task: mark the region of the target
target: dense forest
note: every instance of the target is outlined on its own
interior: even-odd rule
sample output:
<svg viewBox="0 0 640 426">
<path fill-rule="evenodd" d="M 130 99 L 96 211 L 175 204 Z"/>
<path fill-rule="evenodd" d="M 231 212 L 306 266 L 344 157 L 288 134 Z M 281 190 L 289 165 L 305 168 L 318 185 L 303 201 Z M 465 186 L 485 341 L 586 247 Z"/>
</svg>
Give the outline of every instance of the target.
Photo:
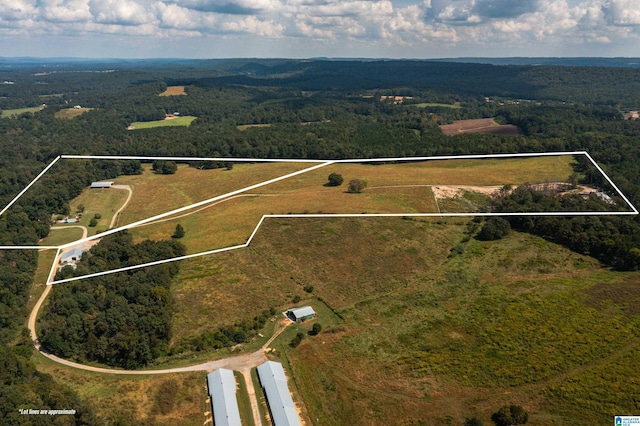
<svg viewBox="0 0 640 426">
<path fill-rule="evenodd" d="M 14 83 L 0 85 L 0 150 L 0 203 L 4 206 L 48 164 L 61 154 L 227 157 L 306 158 L 328 159 L 450 154 L 476 154 L 587 150 L 636 206 L 640 200 L 640 121 L 623 120 L 622 111 L 640 108 L 640 70 L 629 68 L 469 64 L 413 61 L 343 61 L 231 60 L 225 61 L 117 62 L 59 62 L 45 68 L 40 63 L 0 64 L 0 80 Z M 170 300 L 166 297 L 174 267 L 160 267 L 63 286 L 55 290 L 41 336 L 44 348 L 61 356 L 130 368 L 142 366 L 168 351 Z M 0 389 L 1 416 L 17 424 L 16 409 L 30 403 L 41 407 L 72 403 L 87 413 L 76 417 L 76 424 L 93 424 L 92 413 L 65 388 L 36 371 L 29 358 L 32 350 L 24 331 L 27 300 L 37 262 L 37 252 L 25 250 L 1 250 L 0 255 L 0 336 L 3 385 Z M 0 218 L 0 242 L 4 245 L 33 245 L 48 234 L 52 214 L 68 211 L 70 200 L 92 181 L 140 172 L 139 161 L 61 161 Z M 639 221 L 636 217 L 510 219 L 513 228 L 538 234 L 622 270 L 640 267 Z M 134 246 L 125 234 L 102 240 L 78 268 L 81 272 L 103 264 L 124 265 L 134 257 L 149 259 L 159 252 L 181 253 L 177 243 Z M 459 119 L 489 117 L 521 127 L 524 136 L 465 134 L 453 137 L 442 135 L 438 126 Z M 190 342 L 195 350 L 241 341 L 264 320 L 260 317 L 216 331 Z M 496 209 L 559 207 L 556 201 L 524 189 L 502 199 Z M 127 131 L 133 121 L 153 121 L 173 112 L 199 117 L 188 127 L 172 127 Z M 610 192 L 600 174 L 580 163 L 575 166 L 589 183 Z M 60 111 L 77 105 L 91 109 L 74 118 L 58 118 Z M 187 96 L 157 96 L 171 85 L 184 85 Z M 410 96 L 412 100 L 396 105 L 379 101 L 382 95 Z M 20 112 L 19 108 L 43 106 L 38 112 Z M 238 125 L 267 124 L 240 130 Z"/>
<path fill-rule="evenodd" d="M 93 361 L 130 369 L 143 367 L 156 358 L 167 353 L 170 336 L 171 303 L 170 290 L 171 279 L 178 271 L 179 263 L 170 263 L 123 273 L 106 275 L 88 280 L 80 280 L 54 288 L 50 301 L 50 305 L 42 322 L 40 341 L 45 350 L 61 357 L 74 359 L 82 362 Z M 64 278 L 75 273 L 80 275 L 185 255 L 185 247 L 175 240 L 154 242 L 148 241 L 133 245 L 131 235 L 125 231 L 104 238 L 90 250 L 74 271 L 71 266 L 63 267 L 56 278 Z"/>
</svg>

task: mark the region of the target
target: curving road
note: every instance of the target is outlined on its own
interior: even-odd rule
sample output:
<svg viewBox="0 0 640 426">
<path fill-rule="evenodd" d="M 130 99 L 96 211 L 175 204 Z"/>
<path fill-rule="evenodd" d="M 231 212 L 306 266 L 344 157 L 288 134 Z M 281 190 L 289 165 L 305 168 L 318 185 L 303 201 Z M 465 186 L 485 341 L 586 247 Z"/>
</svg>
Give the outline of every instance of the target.
<svg viewBox="0 0 640 426">
<path fill-rule="evenodd" d="M 114 215 L 110 223 L 109 228 L 113 228 L 117 221 L 121 212 L 124 210 L 130 201 L 132 197 L 132 190 L 130 186 L 128 185 L 112 185 L 111 188 L 116 189 L 127 190 L 128 194 L 127 198 L 123 204 L 119 209 Z"/>
<path fill-rule="evenodd" d="M 60 230 L 72 228 L 79 228 L 83 230 L 83 234 L 81 238 L 81 239 L 85 239 L 88 235 L 88 230 L 85 226 L 79 225 L 71 225 L 67 226 L 53 226 L 49 229 L 54 230 Z"/>
</svg>

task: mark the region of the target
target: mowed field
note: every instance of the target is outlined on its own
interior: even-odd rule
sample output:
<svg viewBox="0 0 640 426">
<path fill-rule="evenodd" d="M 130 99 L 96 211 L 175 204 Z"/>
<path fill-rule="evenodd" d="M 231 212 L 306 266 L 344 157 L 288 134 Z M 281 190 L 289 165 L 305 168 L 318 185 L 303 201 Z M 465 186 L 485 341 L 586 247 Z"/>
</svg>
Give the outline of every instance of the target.
<svg viewBox="0 0 640 426">
<path fill-rule="evenodd" d="M 128 130 L 136 130 L 153 128 L 160 127 L 164 127 L 179 126 L 188 127 L 198 117 L 192 116 L 181 116 L 181 117 L 145 122 L 134 122 L 129 126 Z"/>
<path fill-rule="evenodd" d="M 185 90 L 185 86 L 168 86 L 165 91 L 159 94 L 159 96 L 183 96 L 187 95 L 186 91 Z"/>
<path fill-rule="evenodd" d="M 77 117 L 89 111 L 93 110 L 93 108 L 66 108 L 58 111 L 54 114 L 54 118 L 67 119 L 72 119 Z"/>
<path fill-rule="evenodd" d="M 331 165 L 253 190 L 248 193 L 182 213 L 162 221 L 136 228 L 131 231 L 137 239 L 165 239 L 172 235 L 178 223 L 187 231 L 182 241 L 190 254 L 244 243 L 264 214 L 277 214 L 398 213 L 437 213 L 444 210 L 439 210 L 430 187 L 435 184 L 448 185 L 472 185 L 489 186 L 539 181 L 565 180 L 572 172 L 571 164 L 574 159 L 570 156 L 498 160 L 443 160 L 424 162 L 372 165 L 343 163 Z M 134 198 L 123 214 L 120 224 L 129 223 L 242 187 L 257 180 L 264 170 L 290 167 L 278 163 L 272 164 L 236 165 L 232 171 L 181 169 L 173 176 L 159 175 L 121 178 L 117 181 L 134 183 Z M 369 185 L 362 194 L 346 194 L 347 181 L 354 178 L 366 180 Z M 346 182 L 339 187 L 326 187 L 327 176 L 333 172 L 342 174 Z M 211 176 L 212 187 L 203 182 Z M 462 211 L 458 208 L 446 211 Z"/>
<path fill-rule="evenodd" d="M 96 189 L 86 188 L 81 194 L 70 202 L 70 208 L 72 213 L 78 211 L 79 206 L 84 206 L 85 209 L 79 222 L 67 224 L 58 224 L 55 226 L 68 226 L 77 225 L 88 226 L 91 220 L 96 214 L 100 215 L 96 227 L 89 227 L 89 234 L 93 234 L 93 231 L 103 231 L 107 229 L 114 215 L 127 199 L 128 191 L 114 188 L 104 189 Z M 61 231 L 51 231 L 55 233 Z"/>
<path fill-rule="evenodd" d="M 440 128 L 443 134 L 453 136 L 465 133 L 498 134 L 503 135 L 519 136 L 523 134 L 521 130 L 516 125 L 501 125 L 497 123 L 491 118 L 487 118 L 485 119 L 479 119 L 461 120 L 455 121 L 451 124 L 441 125 Z"/>
<path fill-rule="evenodd" d="M 499 242 L 481 242 L 469 237 L 473 225 L 470 220 L 409 220 L 397 218 L 337 219 L 268 219 L 249 248 L 184 262 L 173 289 L 175 300 L 174 343 L 217 326 L 247 319 L 272 306 L 285 310 L 295 295 L 302 296 L 301 304 L 322 301 L 343 319 L 325 313 L 314 320 L 325 326 L 319 336 L 306 338 L 295 350 L 286 345 L 297 330 L 296 325 L 274 343 L 276 360 L 284 360 L 311 418 L 330 425 L 359 424 L 461 424 L 466 417 L 477 416 L 490 425 L 490 415 L 504 404 L 521 404 L 529 413 L 529 425 L 564 424 L 591 425 L 608 424 L 615 413 L 635 411 L 640 384 L 634 378 L 640 363 L 640 274 L 604 271 L 597 262 L 530 235 L 515 232 Z M 304 291 L 311 284 L 312 294 Z"/>
<path fill-rule="evenodd" d="M 57 225 L 51 229 L 48 236 L 40 240 L 39 244 L 43 246 L 56 246 L 66 244 L 81 239 L 83 234 L 83 229 L 76 227 L 69 227 L 75 224 L 65 224 L 64 227 L 58 227 Z"/>
<path fill-rule="evenodd" d="M 2 110 L 0 114 L 0 118 L 6 118 L 14 116 L 18 116 L 25 113 L 34 113 L 40 111 L 45 107 L 41 106 L 38 106 L 36 107 L 30 107 L 26 108 L 12 109 Z"/>
</svg>

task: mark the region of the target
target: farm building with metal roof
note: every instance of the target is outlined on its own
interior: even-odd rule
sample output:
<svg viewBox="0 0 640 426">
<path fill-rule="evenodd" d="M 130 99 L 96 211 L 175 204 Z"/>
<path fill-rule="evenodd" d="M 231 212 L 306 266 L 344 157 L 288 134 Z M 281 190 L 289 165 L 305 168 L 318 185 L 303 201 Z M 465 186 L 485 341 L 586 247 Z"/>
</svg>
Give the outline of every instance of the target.
<svg viewBox="0 0 640 426">
<path fill-rule="evenodd" d="M 286 377 L 281 363 L 268 361 L 257 367 L 258 376 L 266 397 L 272 421 L 275 426 L 301 426 L 300 420 L 289 390 Z"/>
<path fill-rule="evenodd" d="M 287 317 L 294 322 L 301 322 L 308 319 L 313 318 L 317 315 L 311 306 L 302 306 L 304 307 L 295 308 L 291 309 L 286 312 Z"/>
<path fill-rule="evenodd" d="M 207 383 L 211 400 L 214 423 L 215 426 L 240 426 L 241 424 L 239 411 L 236 396 L 236 384 L 234 376 L 231 370 L 221 368 L 207 375 Z"/>
<path fill-rule="evenodd" d="M 115 182 L 109 181 L 111 182 L 103 181 L 101 182 L 92 182 L 90 188 L 95 189 L 104 189 L 111 188 L 114 183 Z"/>
<path fill-rule="evenodd" d="M 69 251 L 62 253 L 62 254 L 60 258 L 60 262 L 61 264 L 65 264 L 73 262 L 78 261 L 81 259 L 82 255 L 85 251 L 80 248 L 77 247 Z"/>
</svg>

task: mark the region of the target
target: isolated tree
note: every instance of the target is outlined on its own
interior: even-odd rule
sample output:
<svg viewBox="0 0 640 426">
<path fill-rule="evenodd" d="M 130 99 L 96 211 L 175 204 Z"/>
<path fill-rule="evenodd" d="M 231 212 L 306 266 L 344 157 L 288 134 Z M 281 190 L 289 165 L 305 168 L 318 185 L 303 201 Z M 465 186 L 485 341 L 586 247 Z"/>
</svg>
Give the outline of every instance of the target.
<svg viewBox="0 0 640 426">
<path fill-rule="evenodd" d="M 174 234 L 173 233 L 172 238 L 177 238 L 175 239 L 181 238 L 185 235 L 185 231 L 182 225 L 177 223 Z"/>
<path fill-rule="evenodd" d="M 310 334 L 314 336 L 318 334 L 319 334 L 322 329 L 322 325 L 318 323 L 314 323 L 311 332 L 310 330 Z"/>
<path fill-rule="evenodd" d="M 367 184 L 367 182 L 363 180 L 359 179 L 353 179 L 349 182 L 347 192 L 350 193 L 360 193 L 366 188 Z"/>
<path fill-rule="evenodd" d="M 488 241 L 497 240 L 502 238 L 508 234 L 511 230 L 510 223 L 506 220 L 502 218 L 498 217 L 492 217 L 487 220 L 481 230 L 477 235 L 477 239 L 484 241 Z"/>
<path fill-rule="evenodd" d="M 335 173 L 331 173 L 328 177 L 328 181 L 327 186 L 341 186 L 344 180 L 341 174 Z"/>
<path fill-rule="evenodd" d="M 473 418 L 469 418 L 465 419 L 464 426 L 483 426 L 483 424 L 482 420 L 477 417 L 471 417 Z"/>
<path fill-rule="evenodd" d="M 90 227 L 94 227 L 97 226 L 98 222 L 95 218 L 92 218 L 90 221 L 88 226 Z"/>
<path fill-rule="evenodd" d="M 152 163 L 152 169 L 155 173 L 160 174 L 175 174 L 177 170 L 177 165 L 174 161 L 156 160 Z"/>
<path fill-rule="evenodd" d="M 101 217 L 102 217 L 100 213 L 95 213 L 94 216 L 95 219 L 101 219 Z"/>
<path fill-rule="evenodd" d="M 501 407 L 498 411 L 492 414 L 491 419 L 497 426 L 506 426 L 519 425 L 527 423 L 528 419 L 528 414 L 521 406 L 513 405 Z"/>
<path fill-rule="evenodd" d="M 293 348 L 297 347 L 302 341 L 304 339 L 304 335 L 302 332 L 298 332 L 294 338 L 290 341 L 289 345 Z"/>
</svg>

